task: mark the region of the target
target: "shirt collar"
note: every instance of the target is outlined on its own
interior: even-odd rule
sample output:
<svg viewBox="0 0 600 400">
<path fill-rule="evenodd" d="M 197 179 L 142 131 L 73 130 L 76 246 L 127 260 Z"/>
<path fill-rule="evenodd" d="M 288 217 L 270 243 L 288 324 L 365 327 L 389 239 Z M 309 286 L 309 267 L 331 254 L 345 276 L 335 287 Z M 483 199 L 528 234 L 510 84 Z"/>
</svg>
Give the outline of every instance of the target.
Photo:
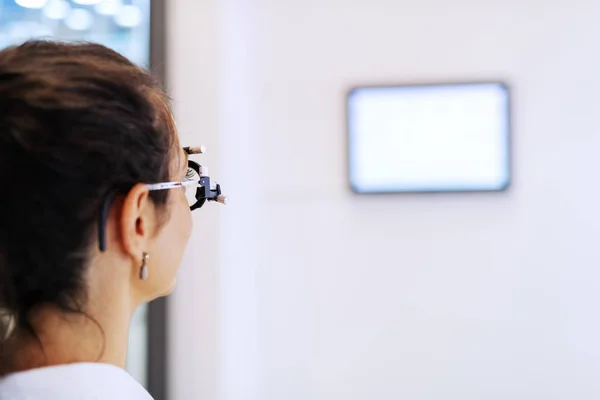
<svg viewBox="0 0 600 400">
<path fill-rule="evenodd" d="M 43 398 L 49 400 L 67 399 L 88 400 L 122 400 L 153 400 L 148 392 L 133 378 L 124 370 L 113 365 L 100 363 L 74 363 L 64 365 L 47 367 L 29 370 L 8 375 L 0 380 L 0 398 L 19 400 L 35 398 Z"/>
</svg>

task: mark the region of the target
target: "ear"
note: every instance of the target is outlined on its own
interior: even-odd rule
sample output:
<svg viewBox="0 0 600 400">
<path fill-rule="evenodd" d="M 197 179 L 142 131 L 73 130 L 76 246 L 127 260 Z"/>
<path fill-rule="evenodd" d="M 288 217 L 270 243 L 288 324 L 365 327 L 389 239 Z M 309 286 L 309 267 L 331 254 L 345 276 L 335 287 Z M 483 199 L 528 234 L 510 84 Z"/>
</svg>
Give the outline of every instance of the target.
<svg viewBox="0 0 600 400">
<path fill-rule="evenodd" d="M 146 185 L 142 184 L 136 184 L 129 192 L 124 199 L 121 216 L 119 222 L 123 247 L 125 251 L 136 261 L 141 259 L 143 252 L 147 250 L 147 245 L 156 227 L 156 219 L 154 203 L 149 197 L 149 191 Z"/>
</svg>

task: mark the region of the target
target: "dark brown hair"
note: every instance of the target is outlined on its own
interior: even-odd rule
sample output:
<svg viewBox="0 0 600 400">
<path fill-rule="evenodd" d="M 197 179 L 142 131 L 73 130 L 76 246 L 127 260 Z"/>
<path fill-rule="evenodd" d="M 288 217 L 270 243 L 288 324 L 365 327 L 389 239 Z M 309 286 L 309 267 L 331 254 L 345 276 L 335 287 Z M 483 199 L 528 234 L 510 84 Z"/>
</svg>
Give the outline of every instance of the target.
<svg viewBox="0 0 600 400">
<path fill-rule="evenodd" d="M 170 160 L 176 138 L 167 98 L 151 76 L 117 53 L 101 45 L 88 43 L 70 44 L 46 41 L 33 41 L 0 51 L 0 309 L 12 317 L 15 327 L 12 331 L 37 337 L 31 322 L 31 315 L 39 306 L 52 305 L 68 312 L 81 312 L 85 299 L 83 276 L 93 246 L 98 246 L 96 232 L 100 210 L 110 192 L 126 193 L 135 183 L 168 181 L 170 176 Z M 0 375 L 9 363 L 11 357 L 0 329 Z M 153 191 L 150 196 L 158 206 L 164 208 L 169 191 Z"/>
</svg>

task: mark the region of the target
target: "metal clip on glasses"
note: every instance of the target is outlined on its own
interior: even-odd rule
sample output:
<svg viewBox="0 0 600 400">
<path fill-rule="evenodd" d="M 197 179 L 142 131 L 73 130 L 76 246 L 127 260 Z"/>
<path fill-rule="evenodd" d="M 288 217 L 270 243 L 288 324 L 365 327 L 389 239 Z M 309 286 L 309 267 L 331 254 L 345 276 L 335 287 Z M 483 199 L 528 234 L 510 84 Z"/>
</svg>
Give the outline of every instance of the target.
<svg viewBox="0 0 600 400">
<path fill-rule="evenodd" d="M 220 184 L 217 183 L 214 189 L 212 188 L 210 178 L 208 175 L 208 169 L 191 160 L 188 160 L 188 168 L 196 173 L 198 177 L 198 187 L 195 195 L 196 203 L 190 206 L 192 211 L 203 206 L 206 201 L 214 201 L 223 204 L 227 204 L 227 197 L 222 194 Z M 204 145 L 199 147 L 184 147 L 183 150 L 189 155 L 206 153 Z M 191 180 L 196 181 L 196 178 Z"/>
<path fill-rule="evenodd" d="M 223 204 L 227 204 L 227 197 L 222 194 L 220 185 L 216 183 L 214 189 L 211 185 L 211 181 L 208 175 L 208 169 L 195 162 L 188 159 L 188 171 L 184 181 L 174 182 L 166 182 L 147 184 L 148 190 L 152 191 L 179 188 L 196 188 L 196 192 L 187 196 L 191 211 L 202 207 L 208 201 L 213 201 Z M 100 220 L 98 226 L 99 247 L 103 253 L 106 249 L 106 225 L 109 209 L 112 202 L 118 191 L 115 191 L 108 195 L 100 211 Z M 184 147 L 183 150 L 189 155 L 205 153 L 204 145 L 199 147 Z"/>
</svg>

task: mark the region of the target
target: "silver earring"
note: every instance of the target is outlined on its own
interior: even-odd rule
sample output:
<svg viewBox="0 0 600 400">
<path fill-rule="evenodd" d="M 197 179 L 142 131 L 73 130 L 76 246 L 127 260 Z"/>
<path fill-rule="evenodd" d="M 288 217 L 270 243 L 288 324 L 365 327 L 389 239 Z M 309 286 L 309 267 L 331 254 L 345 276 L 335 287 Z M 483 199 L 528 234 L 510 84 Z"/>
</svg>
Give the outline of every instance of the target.
<svg viewBox="0 0 600 400">
<path fill-rule="evenodd" d="M 142 264 L 140 270 L 140 274 L 139 276 L 141 280 L 146 280 L 148 277 L 148 270 L 147 261 L 149 258 L 150 257 L 148 253 L 144 252 L 143 253 Z"/>
</svg>

